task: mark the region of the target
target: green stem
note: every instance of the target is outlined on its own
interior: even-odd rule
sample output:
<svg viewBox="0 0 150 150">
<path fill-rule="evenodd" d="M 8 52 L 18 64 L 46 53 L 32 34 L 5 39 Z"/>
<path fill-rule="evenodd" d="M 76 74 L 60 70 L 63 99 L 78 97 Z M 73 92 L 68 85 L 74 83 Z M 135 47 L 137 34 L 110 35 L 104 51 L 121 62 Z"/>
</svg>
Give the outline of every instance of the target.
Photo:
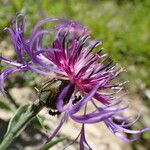
<svg viewBox="0 0 150 150">
<path fill-rule="evenodd" d="M 7 92 L 7 96 L 12 104 L 13 104 L 15 108 L 18 108 L 19 106 L 15 101 L 11 95 L 8 89 Z"/>
<path fill-rule="evenodd" d="M 0 145 L 0 150 L 5 150 L 11 143 L 14 139 L 15 138 L 20 134 L 27 125 L 40 111 L 45 105 L 46 103 L 45 101 L 37 100 L 32 103 L 34 104 L 29 105 L 25 111 L 25 112 L 20 115 L 17 122 L 14 127 L 10 129 L 10 132 L 7 132 L 1 144 Z"/>
</svg>

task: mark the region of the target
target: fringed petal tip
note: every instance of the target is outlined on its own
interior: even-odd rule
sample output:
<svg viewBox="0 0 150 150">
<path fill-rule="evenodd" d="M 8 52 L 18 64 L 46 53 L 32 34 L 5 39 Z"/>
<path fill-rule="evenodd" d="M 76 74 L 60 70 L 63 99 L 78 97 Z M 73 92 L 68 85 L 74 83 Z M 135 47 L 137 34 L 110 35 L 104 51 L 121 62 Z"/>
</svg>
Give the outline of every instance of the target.
<svg viewBox="0 0 150 150">
<path fill-rule="evenodd" d="M 140 139 L 140 134 L 137 134 L 135 138 L 130 139 L 126 137 L 124 136 L 126 135 L 121 134 L 123 133 L 117 132 L 114 134 L 120 139 L 125 142 L 132 142 L 136 141 Z"/>
<path fill-rule="evenodd" d="M 4 89 L 4 83 L 5 79 L 7 79 L 9 75 L 10 75 L 16 72 L 16 71 L 25 70 L 26 70 L 26 67 L 15 67 L 11 68 L 7 68 L 2 71 L 0 75 L 0 90 L 5 96 L 6 92 Z"/>
<path fill-rule="evenodd" d="M 120 132 L 115 132 L 114 134 L 120 139 L 125 142 L 133 142 L 139 140 L 142 134 L 143 133 L 147 131 L 149 131 L 150 133 L 150 127 L 146 127 L 148 128 L 144 128 L 140 130 L 134 130 L 124 129 L 124 133 L 135 135 L 136 136 L 130 139 L 123 134 L 123 131 L 122 133 Z"/>
<path fill-rule="evenodd" d="M 104 120 L 104 122 L 108 128 L 112 132 L 119 138 L 125 142 L 131 142 L 136 141 L 140 139 L 141 134 L 147 131 L 150 131 L 150 127 L 148 127 L 138 130 L 132 130 L 131 128 L 137 121 L 138 119 L 139 121 L 139 114 L 136 119 L 132 122 L 130 123 L 126 123 L 126 124 L 124 123 L 128 121 L 128 118 L 118 119 L 122 122 L 114 123 L 112 120 L 108 119 Z M 126 134 L 130 134 L 136 136 L 132 138 L 131 139 L 126 136 Z"/>
</svg>

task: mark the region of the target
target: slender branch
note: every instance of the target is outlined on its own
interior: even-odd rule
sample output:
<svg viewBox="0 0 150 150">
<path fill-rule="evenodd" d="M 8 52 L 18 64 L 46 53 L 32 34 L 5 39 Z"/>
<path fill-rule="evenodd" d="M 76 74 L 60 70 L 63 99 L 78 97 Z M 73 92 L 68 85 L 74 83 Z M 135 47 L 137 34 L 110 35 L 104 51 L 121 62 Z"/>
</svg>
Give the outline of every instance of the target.
<svg viewBox="0 0 150 150">
<path fill-rule="evenodd" d="M 19 106 L 19 104 L 17 104 L 11 95 L 8 89 L 7 91 L 7 96 L 12 104 L 13 104 L 15 108 L 18 108 Z"/>
</svg>

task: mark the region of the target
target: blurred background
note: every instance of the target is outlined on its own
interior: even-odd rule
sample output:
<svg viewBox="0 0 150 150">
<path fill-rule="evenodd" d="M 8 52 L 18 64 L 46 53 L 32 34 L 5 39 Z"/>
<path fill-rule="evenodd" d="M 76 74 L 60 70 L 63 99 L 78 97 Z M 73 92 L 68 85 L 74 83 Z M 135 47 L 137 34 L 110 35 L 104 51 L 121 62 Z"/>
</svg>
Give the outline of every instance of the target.
<svg viewBox="0 0 150 150">
<path fill-rule="evenodd" d="M 131 81 L 125 86 L 129 93 L 125 98 L 130 101 L 132 105 L 127 114 L 135 115 L 141 109 L 143 113 L 143 117 L 137 126 L 138 127 L 146 126 L 150 125 L 150 78 L 149 80 L 150 74 L 150 0 L 25 0 L 0 0 L 0 54 L 9 57 L 16 57 L 8 33 L 3 29 L 10 26 L 10 22 L 17 13 L 21 13 L 25 14 L 27 18 L 26 29 L 26 35 L 29 35 L 34 25 L 39 21 L 47 17 L 62 18 L 72 19 L 80 22 L 89 28 L 92 34 L 92 38 L 101 40 L 103 43 L 104 52 L 110 53 L 112 59 L 120 65 L 126 68 L 127 72 L 121 75 L 120 79 L 125 79 Z M 34 100 L 36 97 L 35 91 L 33 87 L 37 86 L 37 75 L 29 72 L 16 74 L 11 78 L 6 81 L 6 88 L 8 93 L 7 97 L 0 96 L 0 140 L 2 139 L 4 132 L 3 128 L 6 128 L 7 122 L 14 113 L 17 107 L 24 102 Z M 132 143 L 123 143 L 111 134 L 104 126 L 96 125 L 95 127 L 89 127 L 88 136 L 91 140 L 92 145 L 99 145 L 100 148 L 95 147 L 95 150 L 149 150 L 150 148 L 150 133 L 143 134 L 140 141 Z M 9 149 L 31 149 L 37 143 L 36 138 L 34 142 L 28 142 L 29 138 L 34 139 L 27 131 L 22 136 L 13 143 Z M 44 133 L 38 130 L 41 126 L 36 119 L 33 126 L 39 131 L 35 131 L 35 133 L 39 132 L 39 135 L 45 137 Z M 51 124 L 46 121 L 45 120 L 44 127 L 46 123 L 46 128 L 53 128 L 55 121 Z M 65 135 L 68 129 L 64 129 L 60 135 Z M 0 71 L 5 67 L 1 63 L 0 67 Z M 73 135 L 67 135 L 71 140 Z M 94 134 L 90 133 L 90 129 L 95 132 Z M 72 130 L 77 128 L 72 125 Z M 56 149 L 61 148 L 61 143 Z M 73 147 L 69 149 L 77 149 L 79 148 Z M 22 144 L 20 144 L 19 140 L 22 140 Z"/>
</svg>

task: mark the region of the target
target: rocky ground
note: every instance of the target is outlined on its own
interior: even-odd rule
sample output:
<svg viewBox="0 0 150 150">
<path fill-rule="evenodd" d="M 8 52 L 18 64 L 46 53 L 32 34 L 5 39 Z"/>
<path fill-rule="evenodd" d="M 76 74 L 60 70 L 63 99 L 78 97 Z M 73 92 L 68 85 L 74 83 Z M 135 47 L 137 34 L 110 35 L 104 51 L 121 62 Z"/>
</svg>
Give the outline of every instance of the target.
<svg viewBox="0 0 150 150">
<path fill-rule="evenodd" d="M 106 127 L 103 123 L 101 123 L 97 124 L 87 125 L 86 134 L 88 140 L 93 149 L 94 150 L 133 150 L 131 144 L 123 142 L 113 135 Z M 30 125 L 9 148 L 9 150 L 31 150 L 33 149 L 46 138 L 45 133 L 40 131 L 40 130 L 31 125 Z M 143 104 L 140 98 L 136 95 L 131 94 L 133 95 L 124 98 L 129 102 L 130 102 L 130 107 L 127 112 L 126 110 L 126 115 L 131 115 L 136 116 L 140 109 L 143 112 L 144 116 L 143 120 L 145 125 L 149 123 L 150 121 L 148 117 L 148 111 L 147 107 Z M 32 90 L 28 88 L 13 88 L 10 92 L 10 93 L 17 103 L 29 103 L 28 99 L 33 99 L 34 96 Z M 70 141 L 75 139 L 77 135 L 80 130 L 80 125 L 73 122 L 69 120 L 63 127 L 60 133 L 59 132 L 59 136 L 68 136 Z M 44 125 L 45 123 L 48 127 L 49 125 L 50 130 L 48 130 L 46 134 L 50 134 L 57 125 L 59 120 L 59 118 L 50 116 L 47 111 L 48 110 L 41 110 L 40 114 L 44 119 Z M 13 116 L 13 112 L 7 112 L 1 109 L 0 112 L 0 119 L 1 117 L 0 123 L 1 121 L 0 125 L 1 139 L 4 132 L 5 130 L 9 119 Z M 65 141 L 60 143 L 51 149 L 54 150 L 62 149 L 69 141 Z M 68 150 L 78 150 L 78 143 L 75 143 L 75 144 L 69 147 L 68 146 Z M 137 150 L 149 150 L 145 148 L 144 149 L 144 145 L 139 145 Z M 4 100 L 9 103 L 7 98 L 4 98 L 1 94 L 0 98 L 2 101 Z"/>
</svg>

